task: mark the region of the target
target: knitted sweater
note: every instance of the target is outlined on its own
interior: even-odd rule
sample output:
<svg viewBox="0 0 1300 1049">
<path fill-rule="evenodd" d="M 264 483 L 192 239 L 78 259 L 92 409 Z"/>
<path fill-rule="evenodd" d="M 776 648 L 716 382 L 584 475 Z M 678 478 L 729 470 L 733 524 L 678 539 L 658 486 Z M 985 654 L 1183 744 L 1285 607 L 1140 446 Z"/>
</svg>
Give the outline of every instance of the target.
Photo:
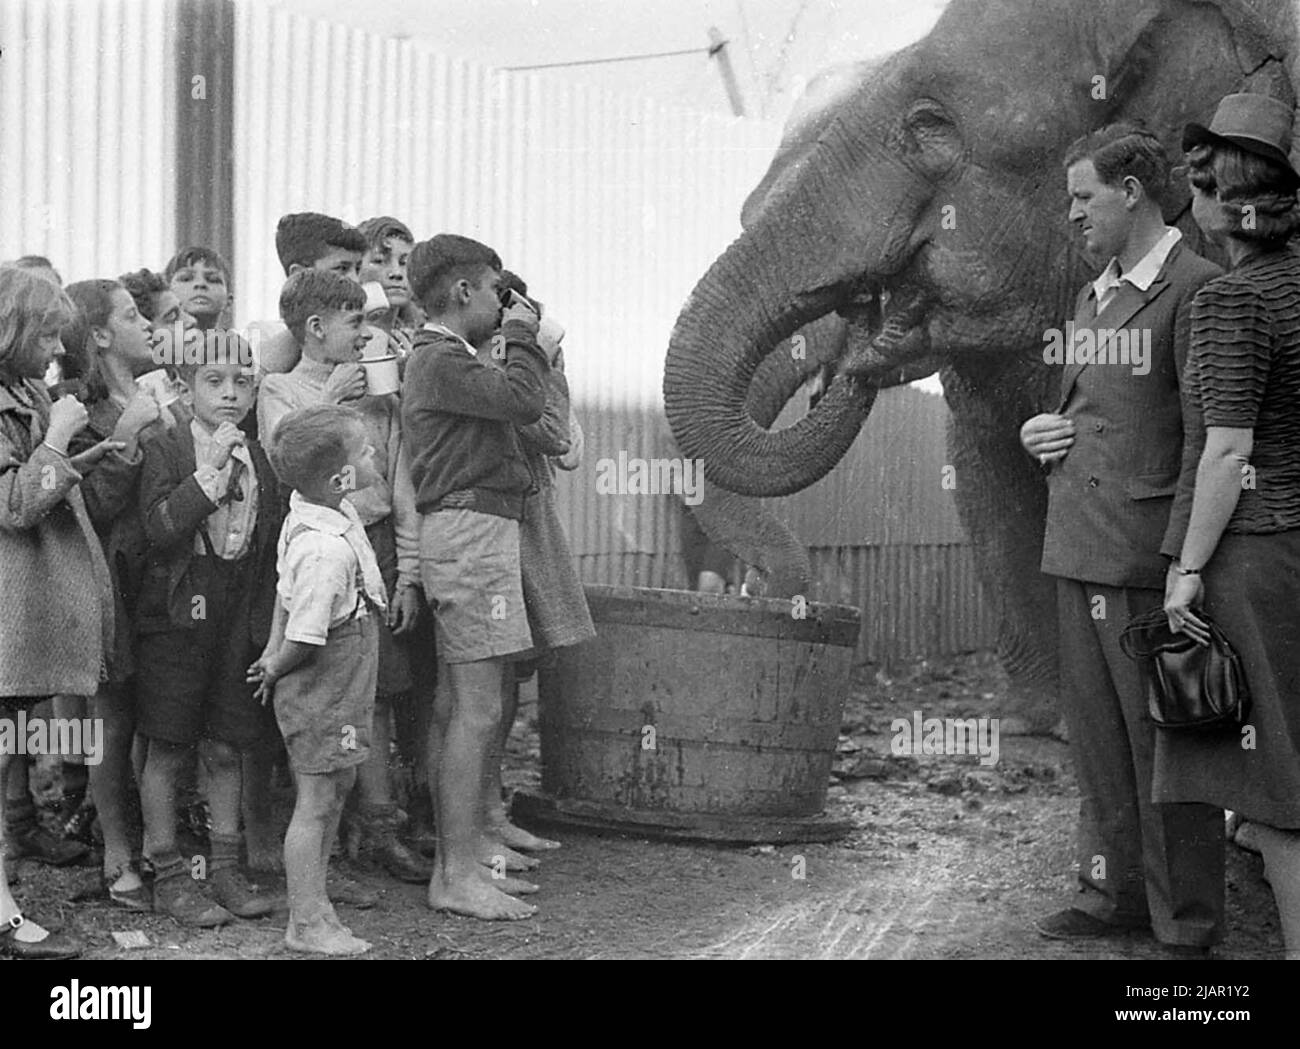
<svg viewBox="0 0 1300 1049">
<path fill-rule="evenodd" d="M 0 384 L 0 688 L 3 696 L 93 695 L 100 685 L 104 653 L 112 643 L 114 627 L 113 602 L 107 566 L 77 486 L 83 477 L 66 458 L 43 444 L 52 404 L 43 384 L 28 380 L 20 388 L 35 405 L 31 409 Z"/>
<path fill-rule="evenodd" d="M 1170 530 L 1174 542 L 1165 542 L 1165 552 L 1178 552 L 1190 513 L 1197 468 L 1205 443 L 1206 426 L 1253 429 L 1252 471 L 1226 528 L 1229 533 L 1268 533 L 1300 528 L 1300 253 L 1290 248 L 1253 257 L 1232 270 L 1200 288 L 1192 304 L 1190 349 L 1184 384 L 1184 455 Z"/>
<path fill-rule="evenodd" d="M 516 520 L 522 517 L 525 494 L 535 486 L 514 427 L 530 425 L 540 419 L 545 404 L 544 379 L 549 367 L 545 356 L 524 326 L 507 321 L 502 330 L 507 351 L 504 370 L 481 363 L 467 344 L 444 329 L 428 326 L 417 333 L 402 392 L 402 428 L 419 512 L 427 514 L 446 507 L 467 508 Z"/>
</svg>

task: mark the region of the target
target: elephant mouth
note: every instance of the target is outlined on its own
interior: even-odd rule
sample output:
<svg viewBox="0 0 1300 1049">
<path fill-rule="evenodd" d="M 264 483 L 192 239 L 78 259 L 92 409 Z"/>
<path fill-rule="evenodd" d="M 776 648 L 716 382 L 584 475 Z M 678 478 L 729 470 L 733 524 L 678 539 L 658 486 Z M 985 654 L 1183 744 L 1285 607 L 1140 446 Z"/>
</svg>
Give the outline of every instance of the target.
<svg viewBox="0 0 1300 1049">
<path fill-rule="evenodd" d="M 854 285 L 846 299 L 833 310 L 846 324 L 845 347 L 837 368 L 839 377 L 854 379 L 876 388 L 895 385 L 927 376 L 938 369 L 940 362 L 931 342 L 929 318 L 934 306 L 934 296 L 916 280 L 904 279 L 889 282 L 871 281 Z"/>
</svg>

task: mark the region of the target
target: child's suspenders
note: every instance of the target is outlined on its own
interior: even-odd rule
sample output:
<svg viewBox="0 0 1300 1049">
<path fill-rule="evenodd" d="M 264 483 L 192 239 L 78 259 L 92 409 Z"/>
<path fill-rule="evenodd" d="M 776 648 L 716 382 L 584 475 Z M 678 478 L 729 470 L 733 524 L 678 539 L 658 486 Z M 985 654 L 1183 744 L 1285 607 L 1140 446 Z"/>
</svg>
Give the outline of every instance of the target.
<svg viewBox="0 0 1300 1049">
<path fill-rule="evenodd" d="M 350 622 L 358 618 L 363 607 L 369 610 L 373 614 L 378 614 L 379 606 L 370 596 L 365 588 L 364 576 L 358 559 L 355 569 L 354 586 L 357 592 L 357 601 L 346 622 Z M 289 534 L 286 544 L 286 553 L 297 537 L 306 532 L 315 531 L 310 525 L 300 523 Z"/>
</svg>

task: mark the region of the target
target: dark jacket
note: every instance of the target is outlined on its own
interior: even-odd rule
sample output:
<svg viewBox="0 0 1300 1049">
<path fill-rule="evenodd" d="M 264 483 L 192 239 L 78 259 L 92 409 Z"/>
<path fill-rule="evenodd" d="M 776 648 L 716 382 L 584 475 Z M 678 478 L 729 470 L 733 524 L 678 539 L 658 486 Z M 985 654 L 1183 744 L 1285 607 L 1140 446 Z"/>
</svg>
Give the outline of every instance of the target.
<svg viewBox="0 0 1300 1049">
<path fill-rule="evenodd" d="M 1098 317 L 1092 284 L 1085 285 L 1076 299 L 1074 330 L 1092 329 L 1099 353 L 1115 339 L 1096 332 L 1150 332 L 1149 373 L 1135 375 L 1132 366 L 1118 363 L 1065 364 L 1057 410 L 1075 423 L 1075 440 L 1066 457 L 1052 467 L 1041 570 L 1051 575 L 1107 585 L 1163 589 L 1168 562 L 1159 554 L 1180 469 L 1183 439 L 1180 380 L 1187 359 L 1191 303 L 1198 288 L 1223 271 L 1178 242 L 1147 292 L 1123 283 Z"/>
<path fill-rule="evenodd" d="M 402 428 L 418 510 L 423 514 L 454 505 L 517 520 L 521 519 L 525 495 L 536 488 L 515 428 L 535 423 L 542 415 L 545 403 L 544 379 L 549 369 L 544 353 L 524 327 L 507 322 L 503 327 L 506 357 L 504 369 L 483 363 L 459 340 L 443 332 L 425 329 L 417 333 L 402 390 Z"/>
<path fill-rule="evenodd" d="M 137 611 L 137 632 L 148 633 L 194 628 L 193 599 L 205 590 L 205 557 L 194 556 L 194 535 L 217 506 L 203 492 L 194 476 L 197 465 L 193 438 L 188 421 L 145 441 L 138 503 L 144 523 L 147 551 Z M 283 517 L 277 479 L 260 445 L 252 439 L 247 441 L 258 483 L 258 511 L 249 552 L 249 588 L 237 618 L 243 619 L 254 647 L 262 647 L 268 638 L 275 597 L 276 571 L 276 546 Z M 229 629 L 241 629 L 237 622 Z"/>
</svg>

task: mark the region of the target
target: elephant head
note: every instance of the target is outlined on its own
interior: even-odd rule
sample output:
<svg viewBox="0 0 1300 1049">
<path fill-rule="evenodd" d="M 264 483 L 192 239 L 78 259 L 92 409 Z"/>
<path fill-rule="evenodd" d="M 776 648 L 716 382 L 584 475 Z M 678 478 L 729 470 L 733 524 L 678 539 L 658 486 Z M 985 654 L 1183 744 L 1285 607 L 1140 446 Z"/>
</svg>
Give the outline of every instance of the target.
<svg viewBox="0 0 1300 1049">
<path fill-rule="evenodd" d="M 1137 118 L 1156 130 L 1174 154 L 1183 122 L 1208 117 L 1221 97 L 1294 53 L 1294 18 L 1279 16 L 1277 0 L 1217 0 L 952 0 L 927 38 L 881 62 L 847 67 L 815 87 L 822 104 L 798 115 L 765 179 L 746 203 L 743 232 L 701 279 L 680 314 L 667 354 L 663 388 L 668 419 L 683 454 L 703 460 L 706 478 L 731 491 L 752 496 L 784 495 L 802 489 L 828 472 L 852 443 L 879 386 L 941 366 L 970 383 L 990 388 L 1040 355 L 1044 330 L 1059 325 L 1088 270 L 1068 226 L 1061 156 L 1072 139 L 1111 121 Z M 794 355 L 790 338 L 813 320 L 837 317 L 836 378 L 815 408 L 787 429 L 774 432 L 752 412 L 755 373 L 785 374 L 762 363 L 773 354 Z M 1184 210 L 1187 191 L 1172 188 L 1165 211 L 1171 220 Z"/>
</svg>

